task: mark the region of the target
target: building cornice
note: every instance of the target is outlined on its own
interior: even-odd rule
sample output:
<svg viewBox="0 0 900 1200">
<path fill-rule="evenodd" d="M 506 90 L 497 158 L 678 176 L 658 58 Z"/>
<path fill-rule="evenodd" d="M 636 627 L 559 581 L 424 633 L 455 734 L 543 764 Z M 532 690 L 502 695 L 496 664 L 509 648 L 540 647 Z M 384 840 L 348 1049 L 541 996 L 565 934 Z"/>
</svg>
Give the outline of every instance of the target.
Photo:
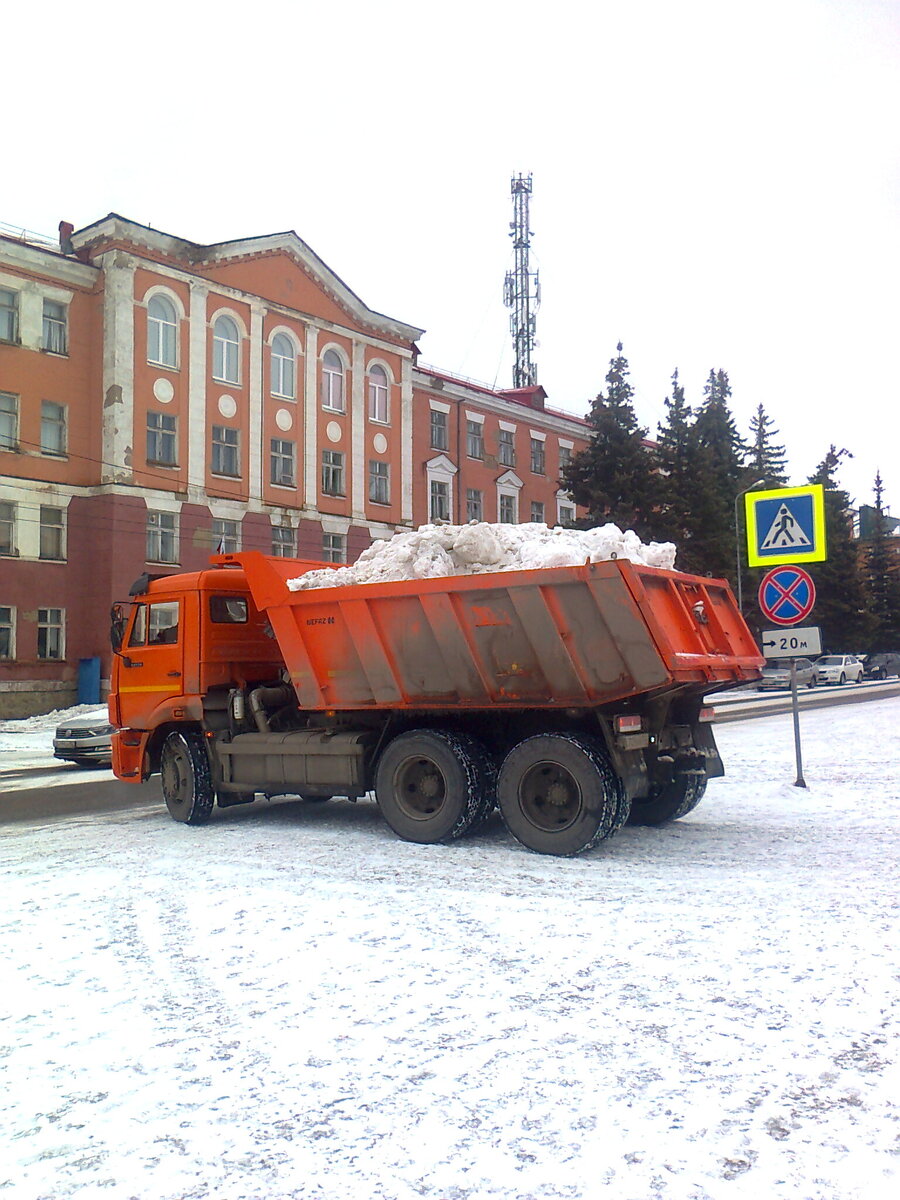
<svg viewBox="0 0 900 1200">
<path fill-rule="evenodd" d="M 48 248 L 44 248 L 5 237 L 0 237 L 0 260 L 11 266 L 45 278 L 55 279 L 75 287 L 91 289 L 95 285 L 99 272 L 99 268 L 81 262 Z"/>
</svg>

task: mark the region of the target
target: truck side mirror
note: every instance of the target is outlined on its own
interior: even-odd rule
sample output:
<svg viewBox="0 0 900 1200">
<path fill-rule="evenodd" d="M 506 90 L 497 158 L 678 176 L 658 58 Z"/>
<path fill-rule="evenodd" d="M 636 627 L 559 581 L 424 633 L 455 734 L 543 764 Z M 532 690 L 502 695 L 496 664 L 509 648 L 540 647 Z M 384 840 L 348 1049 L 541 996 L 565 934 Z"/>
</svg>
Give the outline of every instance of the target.
<svg viewBox="0 0 900 1200">
<path fill-rule="evenodd" d="M 123 606 L 119 603 L 113 603 L 110 612 L 110 644 L 114 653 L 118 653 L 123 642 L 127 621 L 127 616 Z"/>
</svg>

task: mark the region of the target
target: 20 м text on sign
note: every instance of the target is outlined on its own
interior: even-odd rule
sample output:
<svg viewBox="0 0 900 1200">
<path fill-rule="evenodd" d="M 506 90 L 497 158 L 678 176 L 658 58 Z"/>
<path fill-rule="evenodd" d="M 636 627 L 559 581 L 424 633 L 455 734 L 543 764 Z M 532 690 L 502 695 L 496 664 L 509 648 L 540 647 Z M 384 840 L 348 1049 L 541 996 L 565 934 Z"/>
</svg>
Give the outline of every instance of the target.
<svg viewBox="0 0 900 1200">
<path fill-rule="evenodd" d="M 823 486 L 818 484 L 797 488 L 786 488 L 748 493 L 745 499 L 747 534 L 748 562 L 750 566 L 774 566 L 779 564 L 824 561 L 827 556 L 826 547 Z"/>
</svg>

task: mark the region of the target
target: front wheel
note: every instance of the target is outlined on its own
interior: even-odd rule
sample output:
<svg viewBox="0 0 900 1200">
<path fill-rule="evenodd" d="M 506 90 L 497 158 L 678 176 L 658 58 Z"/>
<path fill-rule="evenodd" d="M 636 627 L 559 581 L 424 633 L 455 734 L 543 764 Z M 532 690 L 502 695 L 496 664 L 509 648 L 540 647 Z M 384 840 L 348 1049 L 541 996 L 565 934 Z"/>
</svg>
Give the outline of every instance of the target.
<svg viewBox="0 0 900 1200">
<path fill-rule="evenodd" d="M 839 679 L 839 685 L 843 686 L 846 682 L 846 675 L 842 672 Z"/>
<path fill-rule="evenodd" d="M 591 848 L 614 833 L 628 818 L 628 802 L 624 789 L 600 744 L 590 738 L 574 734 L 541 734 L 523 740 L 510 751 L 501 768 L 498 783 L 498 801 L 502 816 L 511 834 L 524 846 L 539 853 L 570 856 Z"/>
<path fill-rule="evenodd" d="M 646 801 L 633 801 L 629 823 L 635 825 L 654 826 L 663 824 L 685 816 L 696 808 L 705 794 L 707 783 L 707 776 L 696 774 L 677 774 L 670 782 L 655 790 Z"/>
<path fill-rule="evenodd" d="M 493 762 L 484 747 L 468 735 L 448 731 L 419 729 L 401 734 L 390 743 L 379 760 L 375 778 L 376 798 L 384 819 L 397 835 L 408 841 L 424 844 L 454 841 L 480 823 L 494 805 L 496 773 Z"/>
<path fill-rule="evenodd" d="M 209 820 L 215 801 L 215 791 L 203 737 L 196 731 L 170 733 L 163 745 L 160 762 L 161 786 L 168 810 L 173 819 L 191 825 L 203 824 Z"/>
</svg>

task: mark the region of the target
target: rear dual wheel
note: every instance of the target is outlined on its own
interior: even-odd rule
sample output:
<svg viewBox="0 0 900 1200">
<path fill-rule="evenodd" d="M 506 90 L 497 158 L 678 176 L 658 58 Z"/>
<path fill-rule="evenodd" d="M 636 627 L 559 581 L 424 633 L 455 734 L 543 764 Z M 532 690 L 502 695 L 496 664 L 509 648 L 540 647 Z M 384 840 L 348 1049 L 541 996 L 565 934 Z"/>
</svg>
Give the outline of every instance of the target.
<svg viewBox="0 0 900 1200">
<path fill-rule="evenodd" d="M 482 822 L 494 806 L 496 772 L 493 762 L 484 747 L 470 736 L 450 731 L 419 729 L 401 734 L 390 743 L 379 760 L 375 780 L 376 799 L 387 824 L 404 840 L 425 844 L 454 841 Z"/>
<path fill-rule="evenodd" d="M 637 800 L 632 802 L 629 823 L 635 825 L 656 826 L 684 817 L 700 803 L 706 791 L 707 779 L 705 775 L 697 774 L 679 773 L 669 782 L 653 791 L 649 798 L 643 801 Z"/>
<path fill-rule="evenodd" d="M 589 849 L 616 832 L 628 818 L 628 802 L 624 789 L 601 744 L 593 739 L 579 734 L 542 734 L 525 739 L 510 751 L 501 767 L 498 783 L 498 803 L 509 832 L 522 844 L 537 853 L 567 856 Z"/>
</svg>

